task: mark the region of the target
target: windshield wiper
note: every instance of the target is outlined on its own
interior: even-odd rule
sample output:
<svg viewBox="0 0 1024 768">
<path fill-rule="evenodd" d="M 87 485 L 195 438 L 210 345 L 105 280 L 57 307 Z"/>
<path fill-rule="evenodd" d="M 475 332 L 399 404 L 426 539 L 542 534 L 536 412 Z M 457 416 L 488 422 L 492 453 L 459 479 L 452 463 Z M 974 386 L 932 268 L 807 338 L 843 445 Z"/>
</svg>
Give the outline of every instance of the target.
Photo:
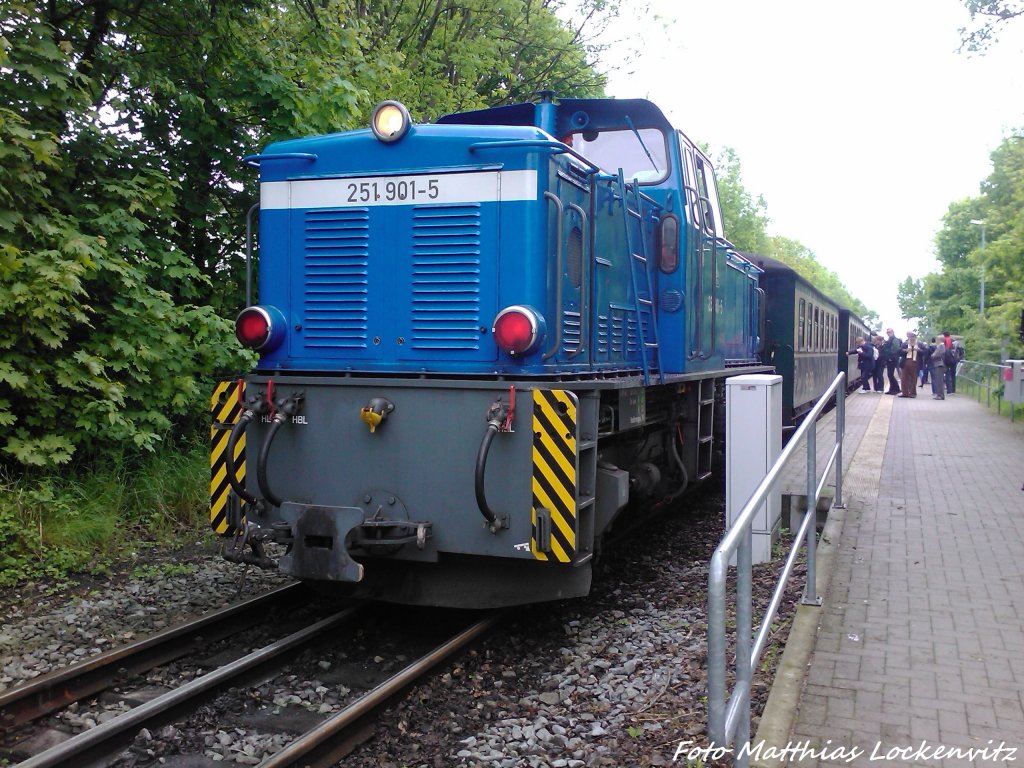
<svg viewBox="0 0 1024 768">
<path fill-rule="evenodd" d="M 628 126 L 637 138 L 646 155 L 651 162 L 654 170 L 659 172 L 661 171 L 650 152 L 646 146 L 639 132 L 634 125 L 630 117 L 626 114 L 625 119 Z"/>
</svg>

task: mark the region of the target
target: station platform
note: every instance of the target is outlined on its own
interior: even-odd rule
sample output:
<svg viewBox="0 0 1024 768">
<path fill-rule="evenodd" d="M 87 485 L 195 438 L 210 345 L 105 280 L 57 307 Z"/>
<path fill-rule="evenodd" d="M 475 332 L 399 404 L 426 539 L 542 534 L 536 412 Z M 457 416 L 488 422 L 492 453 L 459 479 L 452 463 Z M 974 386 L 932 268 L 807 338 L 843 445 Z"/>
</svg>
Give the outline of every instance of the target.
<svg viewBox="0 0 1024 768">
<path fill-rule="evenodd" d="M 963 390 L 936 402 L 926 387 L 915 400 L 859 391 L 847 399 L 842 509 L 830 509 L 818 552 L 818 593 L 824 597 L 822 608 L 800 605 L 754 742 L 763 744 L 756 766 L 990 766 L 1024 762 L 1024 425 L 990 413 Z M 834 414 L 818 424 L 819 454 L 834 434 Z M 801 494 L 799 471 L 788 482 L 789 493 Z"/>
</svg>

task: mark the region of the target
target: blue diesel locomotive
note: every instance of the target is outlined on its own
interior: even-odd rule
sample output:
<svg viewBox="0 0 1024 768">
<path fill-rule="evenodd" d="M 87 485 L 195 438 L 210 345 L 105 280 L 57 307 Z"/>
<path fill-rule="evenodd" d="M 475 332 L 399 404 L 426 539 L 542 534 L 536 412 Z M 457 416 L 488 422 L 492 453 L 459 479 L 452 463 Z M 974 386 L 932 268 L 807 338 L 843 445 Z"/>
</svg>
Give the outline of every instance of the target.
<svg viewBox="0 0 1024 768">
<path fill-rule="evenodd" d="M 771 371 L 759 361 L 760 271 L 725 241 L 714 173 L 708 158 L 647 100 L 562 99 L 542 93 L 540 101 L 445 116 L 433 124 L 414 124 L 400 102 L 384 102 L 374 111 L 370 129 L 276 143 L 246 160 L 260 169 L 258 302 L 241 311 L 235 326 L 239 341 L 260 354 L 256 369 L 242 380 L 220 384 L 212 400 L 211 521 L 232 560 L 269 567 L 347 594 L 410 604 L 488 607 L 587 595 L 594 556 L 630 501 L 667 502 L 710 474 L 723 426 L 724 380 L 732 374 Z"/>
</svg>

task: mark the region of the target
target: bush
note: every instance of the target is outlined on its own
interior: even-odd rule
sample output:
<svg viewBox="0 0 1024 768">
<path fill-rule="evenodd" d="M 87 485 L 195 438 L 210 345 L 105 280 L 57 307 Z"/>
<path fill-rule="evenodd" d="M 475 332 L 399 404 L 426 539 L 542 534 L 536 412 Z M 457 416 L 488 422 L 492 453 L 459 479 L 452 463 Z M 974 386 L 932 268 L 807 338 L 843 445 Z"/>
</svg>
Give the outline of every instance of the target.
<svg viewBox="0 0 1024 768">
<path fill-rule="evenodd" d="M 125 543 L 145 539 L 170 547 L 178 546 L 183 535 L 190 541 L 206 526 L 208 470 L 207 445 L 199 440 L 179 446 L 161 446 L 143 458 L 108 460 L 94 467 L 72 466 L 63 477 L 39 474 L 0 480 L 0 587 L 35 578 L 61 578 L 72 572 L 103 572 L 106 563 Z"/>
</svg>

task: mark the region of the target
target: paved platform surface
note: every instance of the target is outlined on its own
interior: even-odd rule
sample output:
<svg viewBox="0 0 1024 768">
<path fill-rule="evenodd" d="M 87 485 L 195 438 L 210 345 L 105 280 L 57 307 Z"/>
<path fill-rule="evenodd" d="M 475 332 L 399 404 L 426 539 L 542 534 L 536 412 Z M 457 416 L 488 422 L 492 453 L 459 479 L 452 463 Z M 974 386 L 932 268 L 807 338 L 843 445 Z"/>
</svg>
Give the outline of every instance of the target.
<svg viewBox="0 0 1024 768">
<path fill-rule="evenodd" d="M 845 477 L 879 402 L 873 396 L 863 397 L 853 395 L 845 400 L 846 416 L 843 446 L 843 473 Z M 786 518 L 787 504 L 798 518 L 802 517 L 806 509 L 807 485 L 807 471 L 806 448 L 801 448 L 789 463 L 783 473 L 778 485 L 783 499 L 784 523 L 790 523 Z M 816 474 L 820 476 L 835 444 L 836 434 L 836 411 L 832 409 L 818 420 L 816 432 Z M 830 473 L 822 492 L 822 497 L 819 501 L 819 510 L 827 510 L 835 495 L 834 473 Z M 788 526 L 792 529 L 799 526 L 799 519 Z"/>
<path fill-rule="evenodd" d="M 847 509 L 838 516 L 842 530 L 834 546 L 829 584 L 823 608 L 800 608 L 817 616 L 817 633 L 799 697 L 792 697 L 788 747 L 795 748 L 780 764 L 805 767 L 851 765 L 982 766 L 1024 764 L 1024 425 L 993 415 L 962 391 L 939 402 L 926 393 L 913 400 L 859 392 L 849 398 L 850 437 L 860 434 L 856 448 L 844 443 L 852 458 L 843 481 Z"/>
</svg>

